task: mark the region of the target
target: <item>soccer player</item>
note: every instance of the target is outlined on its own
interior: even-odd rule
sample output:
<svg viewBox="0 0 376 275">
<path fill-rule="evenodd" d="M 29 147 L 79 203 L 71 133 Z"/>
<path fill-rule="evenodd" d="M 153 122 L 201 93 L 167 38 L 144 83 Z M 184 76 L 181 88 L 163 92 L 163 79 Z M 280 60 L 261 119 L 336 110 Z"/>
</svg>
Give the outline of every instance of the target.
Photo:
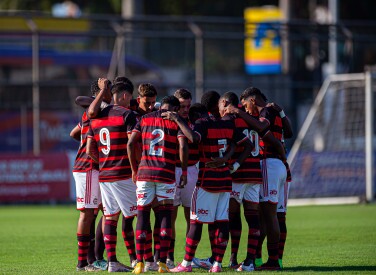
<svg viewBox="0 0 376 275">
<path fill-rule="evenodd" d="M 189 230 L 190 220 L 190 209 L 191 199 L 198 177 L 198 167 L 197 165 L 199 160 L 198 151 L 198 145 L 188 141 L 189 156 L 187 172 L 187 185 L 183 188 L 176 188 L 175 193 L 174 204 L 174 208 L 172 218 L 172 238 L 167 260 L 167 266 L 171 269 L 175 267 L 174 262 L 174 254 L 175 238 L 176 234 L 175 229 L 175 224 L 177 216 L 178 210 L 179 205 L 182 205 L 184 209 L 184 214 L 187 224 L 186 231 L 187 234 Z M 175 91 L 174 96 L 179 99 L 180 104 L 180 108 L 178 113 L 186 122 L 193 129 L 193 124 L 189 120 L 188 116 L 190 107 L 191 107 L 192 97 L 191 93 L 186 89 L 181 88 Z M 178 161 L 176 165 L 175 178 L 179 180 L 182 173 L 180 161 Z M 178 182 L 175 184 L 178 185 Z"/>
<path fill-rule="evenodd" d="M 160 222 L 158 218 L 158 214 L 159 208 L 158 202 L 155 198 L 152 204 L 152 208 L 155 216 L 155 219 L 153 231 L 150 230 L 147 235 L 147 241 L 145 247 L 145 264 L 144 268 L 145 272 L 150 270 L 151 271 L 157 271 L 159 268 L 157 262 L 159 258 L 160 246 L 159 236 L 160 232 Z M 153 111 L 155 111 L 154 107 L 156 103 L 157 91 L 153 85 L 149 83 L 141 83 L 138 88 L 137 106 L 135 112 L 138 122 L 142 116 L 147 114 Z M 136 158 L 138 163 L 140 162 L 142 151 L 142 145 L 141 140 L 136 146 Z M 152 243 L 154 238 L 154 256 L 153 258 Z M 137 262 L 136 261 L 132 263 L 133 268 Z"/>
<path fill-rule="evenodd" d="M 138 214 L 136 234 L 137 258 L 137 264 L 133 272 L 139 274 L 144 272 L 144 262 L 145 245 L 147 242 L 147 235 L 150 230 L 150 213 L 152 202 L 156 196 L 159 206 L 158 217 L 160 224 L 160 237 L 159 273 L 169 272 L 169 268 L 166 265 L 167 256 L 172 234 L 171 230 L 171 216 L 173 208 L 173 201 L 175 190 L 174 186 L 175 178 L 175 170 L 177 150 L 179 150 L 179 154 L 182 168 L 182 175 L 180 179 L 180 185 L 185 186 L 187 179 L 187 172 L 188 148 L 186 140 L 184 136 L 180 131 L 178 125 L 174 122 L 163 119 L 161 113 L 169 110 L 176 111 L 180 108 L 180 104 L 177 98 L 173 96 L 164 97 L 161 103 L 161 110 L 150 113 L 142 116 L 133 132 L 128 144 L 128 148 L 132 172 L 133 181 L 137 183 L 137 200 Z M 135 155 L 135 148 L 140 139 L 142 142 L 142 155 L 141 162 L 137 166 L 137 159 Z"/>
<path fill-rule="evenodd" d="M 203 118 L 196 121 L 193 132 L 178 115 L 171 113 L 166 113 L 166 118 L 176 121 L 189 140 L 196 143 L 200 143 L 199 151 L 200 159 L 200 168 L 198 180 L 191 201 L 191 223 L 189 231 L 186 238 L 186 246 L 184 260 L 175 268 L 170 272 L 192 272 L 191 264 L 201 237 L 203 223 L 215 223 L 218 230 L 215 233 L 215 260 L 209 272 L 221 272 L 222 268 L 222 260 L 227 246 L 229 234 L 228 214 L 229 200 L 231 189 L 231 182 L 230 171 L 227 162 L 233 151 L 228 154 L 228 147 L 233 143 L 244 146 L 244 150 L 240 155 L 237 161 L 241 165 L 251 152 L 253 147 L 249 139 L 241 133 L 236 130 L 234 122 L 229 120 L 210 118 L 206 110 L 201 114 Z M 215 97 L 215 93 L 211 94 Z"/>
<path fill-rule="evenodd" d="M 262 157 L 261 165 L 263 173 L 263 184 L 260 190 L 260 215 L 262 220 L 265 224 L 266 228 L 268 255 L 269 255 L 268 261 L 259 267 L 260 270 L 279 270 L 280 268 L 278 261 L 278 253 L 280 233 L 277 214 L 277 206 L 281 190 L 280 186 L 286 182 L 286 169 L 283 163 L 286 159 L 284 147 L 282 145 L 282 123 L 278 112 L 271 106 L 267 106 L 265 95 L 258 89 L 254 87 L 249 87 L 241 94 L 242 103 L 248 113 L 254 114 L 255 113 L 259 114 L 259 120 L 236 108 L 228 108 L 226 112 L 234 113 L 243 118 L 248 124 L 259 132 L 261 137 L 260 146 Z M 267 140 L 266 136 L 271 133 L 276 139 Z"/>
<path fill-rule="evenodd" d="M 228 119 L 233 119 L 235 123 L 237 130 L 241 132 L 251 140 L 256 145 L 252 153 L 246 159 L 240 167 L 238 163 L 231 162 L 233 166 L 239 167 L 235 172 L 231 174 L 232 178 L 232 191 L 230 196 L 229 211 L 230 230 L 231 242 L 231 250 L 230 267 L 235 268 L 239 271 L 254 271 L 254 262 L 258 240 L 260 234 L 259 215 L 258 210 L 260 185 L 262 182 L 262 176 L 260 162 L 260 155 L 258 143 L 258 138 L 259 134 L 253 129 L 241 118 L 235 115 L 229 115 L 225 116 L 226 110 L 229 106 L 234 107 L 238 107 L 239 100 L 236 94 L 232 92 L 226 92 L 219 100 L 219 110 L 220 114 Z M 239 265 L 237 261 L 237 256 L 241 234 L 242 227 L 241 222 L 240 207 L 243 203 L 244 211 L 244 215 L 248 225 L 247 255 L 245 260 Z M 237 159 L 243 150 L 243 148 L 238 146 L 232 159 Z"/>
<path fill-rule="evenodd" d="M 278 258 L 280 267 L 283 268 L 282 260 L 284 251 L 285 244 L 287 236 L 286 216 L 287 208 L 287 202 L 289 190 L 290 183 L 292 180 L 291 173 L 288 162 L 284 161 L 286 168 L 287 173 L 286 184 L 280 186 L 280 194 L 277 207 L 277 214 L 280 231 Z M 281 118 L 282 124 L 283 135 L 282 142 L 284 146 L 284 138 L 292 138 L 293 134 L 291 123 L 287 116 L 279 105 L 273 102 L 266 105 L 271 106 L 278 112 Z M 257 252 L 256 265 L 257 267 L 262 265 L 262 246 L 265 235 L 264 233 L 261 237 L 257 248 Z M 267 100 L 265 97 L 265 101 Z"/>
<path fill-rule="evenodd" d="M 107 107 L 100 111 L 96 118 L 91 120 L 88 136 L 87 152 L 93 159 L 97 159 L 99 163 L 99 179 L 102 196 L 104 213 L 106 218 L 104 232 L 104 238 L 108 260 L 108 272 L 125 272 L 130 271 L 130 268 L 118 262 L 116 254 L 117 232 L 117 225 L 120 212 L 122 212 L 126 223 L 125 228 L 133 231 L 132 223 L 134 215 L 136 217 L 136 202 L 135 187 L 131 178 L 131 172 L 126 145 L 130 134 L 136 123 L 136 118 L 133 112 L 126 108 L 129 104 L 132 97 L 132 86 L 125 83 L 116 83 L 111 88 L 114 104 Z M 92 142 L 96 144 L 97 148 L 91 146 Z"/>
<path fill-rule="evenodd" d="M 92 254 L 95 225 L 95 221 L 101 202 L 101 197 L 99 185 L 98 170 L 98 163 L 96 163 L 86 154 L 87 134 L 90 122 L 86 109 L 82 116 L 81 123 L 72 130 L 71 136 L 81 141 L 76 157 L 73 169 L 73 174 L 76 184 L 77 208 L 80 212 L 77 230 L 78 250 L 78 258 L 77 271 L 94 271 L 107 269 L 107 263 L 103 258 L 103 254 L 104 246 L 100 244 L 104 241 L 99 238 L 102 236 L 102 219 L 99 221 L 96 235 L 97 239 L 95 243 L 95 258 Z M 96 81 L 91 86 L 91 91 L 94 96 L 97 96 L 100 90 Z M 108 96 L 105 101 L 110 102 L 111 100 Z"/>
</svg>

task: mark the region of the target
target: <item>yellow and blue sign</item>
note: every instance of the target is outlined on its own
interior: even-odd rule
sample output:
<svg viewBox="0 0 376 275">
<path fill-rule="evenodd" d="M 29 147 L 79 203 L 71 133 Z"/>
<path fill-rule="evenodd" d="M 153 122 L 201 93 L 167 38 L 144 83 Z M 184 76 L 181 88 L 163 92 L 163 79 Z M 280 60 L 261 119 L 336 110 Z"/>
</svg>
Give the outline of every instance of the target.
<svg viewBox="0 0 376 275">
<path fill-rule="evenodd" d="M 245 69 L 248 74 L 277 74 L 281 73 L 282 63 L 282 54 L 280 34 L 279 31 L 280 27 L 280 23 L 283 18 L 282 11 L 276 7 L 271 7 L 252 8 L 247 8 L 244 13 L 245 21 L 245 30 L 246 34 L 245 45 Z"/>
</svg>

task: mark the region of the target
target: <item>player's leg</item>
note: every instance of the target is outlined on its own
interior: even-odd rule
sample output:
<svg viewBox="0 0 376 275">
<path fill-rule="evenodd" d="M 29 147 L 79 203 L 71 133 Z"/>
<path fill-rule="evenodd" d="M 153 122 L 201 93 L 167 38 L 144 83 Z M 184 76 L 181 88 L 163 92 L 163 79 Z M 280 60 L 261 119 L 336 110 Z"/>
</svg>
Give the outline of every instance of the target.
<svg viewBox="0 0 376 275">
<path fill-rule="evenodd" d="M 238 268 L 239 264 L 238 263 L 237 257 L 242 230 L 241 214 L 240 211 L 242 199 L 243 194 L 244 184 L 240 184 L 232 183 L 232 191 L 230 195 L 229 208 L 229 217 L 230 225 L 229 225 L 231 241 L 231 254 L 229 263 L 229 267 L 234 268 Z"/>
<path fill-rule="evenodd" d="M 130 259 L 131 266 L 135 266 L 137 261 L 136 260 L 136 253 L 134 237 L 133 222 L 134 218 L 137 214 L 137 206 L 136 187 L 133 183 L 131 179 L 128 179 L 117 182 L 117 185 L 113 186 L 116 188 L 115 196 L 123 215 L 122 226 L 122 234 L 125 246 L 126 246 Z"/>
<path fill-rule="evenodd" d="M 105 219 L 106 217 L 104 232 L 104 240 L 107 254 L 108 262 L 108 272 L 126 272 L 131 270 L 131 268 L 119 262 L 117 258 L 116 248 L 117 246 L 117 229 L 118 221 L 121 211 L 125 212 L 124 216 L 129 214 L 124 211 L 129 210 L 124 208 L 123 204 L 127 199 L 125 186 L 127 185 L 127 181 L 123 180 L 120 180 L 115 182 L 102 182 L 100 183 L 103 202 Z M 130 184 L 133 184 L 129 178 Z"/>
<path fill-rule="evenodd" d="M 170 270 L 170 271 L 175 273 L 180 272 L 192 272 L 192 262 L 193 262 L 197 247 L 201 239 L 202 231 L 202 224 L 207 222 L 211 223 L 214 222 L 215 213 L 215 209 L 210 212 L 210 205 L 213 200 L 209 193 L 200 188 L 196 187 L 195 188 L 192 195 L 191 204 L 190 227 L 186 237 L 185 255 L 183 261 L 176 267 Z M 207 266 L 205 269 L 209 269 Z"/>
<path fill-rule="evenodd" d="M 136 253 L 137 263 L 135 267 L 133 273 L 138 274 L 144 272 L 144 265 L 143 261 L 145 256 L 146 246 L 147 241 L 151 240 L 151 236 L 150 215 L 152 203 L 155 196 L 155 185 L 153 182 L 137 181 L 136 186 L 137 184 L 137 213 L 136 236 Z M 150 254 L 151 258 L 152 256 L 151 252 Z M 151 245 L 150 248 L 151 251 Z"/>
<path fill-rule="evenodd" d="M 282 262 L 287 234 L 286 218 L 287 204 L 288 195 L 289 187 L 289 182 L 287 182 L 282 185 L 282 183 L 281 183 L 279 200 L 277 208 L 277 214 L 279 225 L 280 230 L 279 249 L 279 253 L 278 251 L 279 258 L 278 260 L 281 268 L 283 268 L 283 266 Z"/>
<path fill-rule="evenodd" d="M 159 237 L 160 243 L 159 267 L 158 272 L 160 273 L 164 273 L 169 271 L 169 269 L 166 265 L 167 257 L 172 235 L 171 220 L 172 213 L 173 209 L 173 201 L 175 192 L 175 188 L 173 184 L 160 183 L 156 183 L 156 195 L 158 200 L 159 206 L 159 212 L 158 218 L 160 222 L 160 233 Z"/>
<path fill-rule="evenodd" d="M 218 199 L 216 204 L 215 223 L 218 229 L 216 232 L 215 242 L 216 244 L 216 251 L 215 260 L 212 267 L 210 268 L 209 272 L 222 272 L 222 262 L 227 246 L 229 238 L 229 203 L 230 193 L 224 192 L 226 193 L 217 193 Z"/>
<path fill-rule="evenodd" d="M 279 243 L 280 233 L 277 215 L 277 207 L 279 195 L 279 186 L 281 180 L 286 181 L 286 170 L 284 165 L 282 161 L 278 159 L 266 159 L 267 179 L 267 184 L 262 186 L 260 194 L 260 206 L 262 210 L 263 216 L 264 221 L 265 219 L 267 242 L 268 256 L 268 261 L 261 266 L 260 269 L 271 270 L 275 270 L 280 269 L 278 261 L 278 249 Z"/>
<path fill-rule="evenodd" d="M 98 208 L 98 198 L 97 200 L 98 193 L 95 188 L 99 189 L 98 185 L 98 181 L 92 175 L 92 170 L 83 173 L 79 172 L 74 172 L 73 175 L 76 183 L 77 205 L 77 209 L 80 210 L 80 215 L 78 220 L 77 229 L 78 252 L 78 256 L 77 271 L 86 270 L 92 267 L 88 262 L 88 252 L 90 244 L 91 238 L 91 226 L 93 222 L 94 218 L 94 210 Z M 90 191 L 93 189 L 93 192 Z"/>
<path fill-rule="evenodd" d="M 247 251 L 246 258 L 238 269 L 238 271 L 253 271 L 256 254 L 256 250 L 260 234 L 259 213 L 259 196 L 260 184 L 246 184 L 245 187 L 243 199 L 244 216 L 248 225 Z"/>
</svg>

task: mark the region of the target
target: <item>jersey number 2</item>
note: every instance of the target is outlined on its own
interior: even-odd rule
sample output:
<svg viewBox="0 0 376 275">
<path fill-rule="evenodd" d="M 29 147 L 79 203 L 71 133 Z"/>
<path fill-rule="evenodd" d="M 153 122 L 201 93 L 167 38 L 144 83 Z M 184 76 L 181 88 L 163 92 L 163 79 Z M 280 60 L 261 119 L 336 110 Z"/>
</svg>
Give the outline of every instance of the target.
<svg viewBox="0 0 376 275">
<path fill-rule="evenodd" d="M 164 132 L 160 129 L 154 129 L 152 133 L 153 136 L 157 136 L 150 142 L 149 155 L 153 156 L 157 156 L 161 157 L 163 153 L 163 149 L 162 148 L 158 148 L 156 151 L 154 148 L 158 143 L 164 139 Z"/>
</svg>

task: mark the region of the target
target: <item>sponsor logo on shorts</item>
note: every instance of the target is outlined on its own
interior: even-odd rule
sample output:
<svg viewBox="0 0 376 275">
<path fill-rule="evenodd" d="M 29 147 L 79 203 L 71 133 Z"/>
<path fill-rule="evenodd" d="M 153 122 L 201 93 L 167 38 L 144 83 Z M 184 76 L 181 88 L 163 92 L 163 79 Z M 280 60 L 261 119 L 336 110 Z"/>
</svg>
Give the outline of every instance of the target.
<svg viewBox="0 0 376 275">
<path fill-rule="evenodd" d="M 169 194 L 174 193 L 175 188 L 172 188 L 165 191 L 167 192 L 165 193 Z"/>
<path fill-rule="evenodd" d="M 137 198 L 140 199 L 146 198 L 147 197 L 146 193 L 139 193 L 138 195 L 137 193 Z"/>
<path fill-rule="evenodd" d="M 269 195 L 277 195 L 277 190 L 270 190 Z"/>
<path fill-rule="evenodd" d="M 232 191 L 230 195 L 230 196 L 235 197 L 239 197 L 240 196 L 240 192 Z"/>
<path fill-rule="evenodd" d="M 77 197 L 76 199 L 78 203 L 79 202 L 80 204 L 80 202 L 84 202 L 84 198 Z"/>
<path fill-rule="evenodd" d="M 130 211 L 132 212 L 137 210 L 137 206 L 135 205 L 134 205 L 130 207 Z"/>
<path fill-rule="evenodd" d="M 208 215 L 208 210 L 202 209 L 198 209 L 198 210 L 197 214 L 200 215 Z"/>
</svg>

